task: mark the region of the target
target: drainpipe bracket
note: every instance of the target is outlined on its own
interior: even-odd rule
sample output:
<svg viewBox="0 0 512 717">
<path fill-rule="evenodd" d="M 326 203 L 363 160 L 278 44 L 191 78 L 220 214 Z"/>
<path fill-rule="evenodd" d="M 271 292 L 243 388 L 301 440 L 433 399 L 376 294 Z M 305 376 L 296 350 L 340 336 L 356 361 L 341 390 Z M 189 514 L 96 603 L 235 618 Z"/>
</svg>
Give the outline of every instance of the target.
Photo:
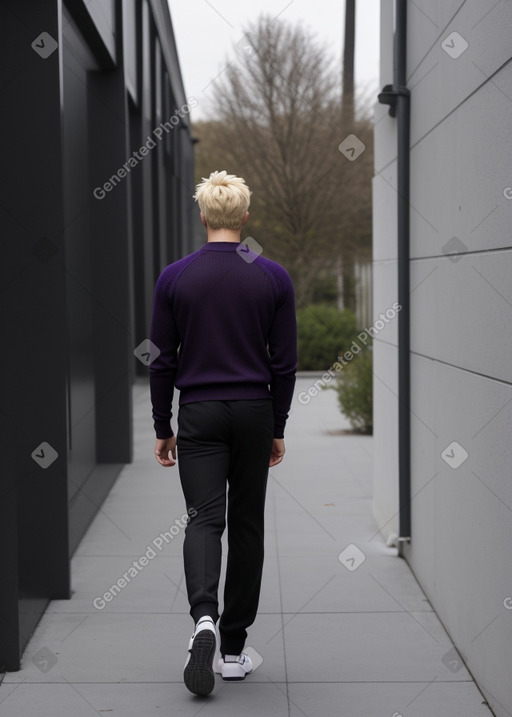
<svg viewBox="0 0 512 717">
<path fill-rule="evenodd" d="M 399 97 L 410 98 L 410 90 L 405 86 L 401 85 L 397 86 L 389 84 L 384 86 L 382 90 L 378 95 L 378 99 L 379 103 L 389 105 L 389 110 L 388 112 L 391 117 L 396 117 L 396 108 Z"/>
</svg>

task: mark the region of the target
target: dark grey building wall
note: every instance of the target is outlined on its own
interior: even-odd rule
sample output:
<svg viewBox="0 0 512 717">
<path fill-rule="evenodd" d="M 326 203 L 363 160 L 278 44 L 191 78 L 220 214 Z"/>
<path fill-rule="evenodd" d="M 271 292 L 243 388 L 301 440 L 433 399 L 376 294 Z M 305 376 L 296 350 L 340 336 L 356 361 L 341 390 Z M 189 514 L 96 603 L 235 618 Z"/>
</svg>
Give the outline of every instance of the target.
<svg viewBox="0 0 512 717">
<path fill-rule="evenodd" d="M 193 216 L 193 150 L 187 112 L 159 139 L 153 131 L 186 102 L 166 0 L 106 0 L 101 14 L 94 3 L 55 0 L 7 1 L 0 6 L 0 19 L 6 39 L 2 46 L 2 127 L 4 176 L 0 206 L 4 252 L 0 270 L 2 302 L 1 325 L 5 349 L 0 357 L 1 393 L 0 424 L 1 446 L 0 539 L 3 570 L 0 598 L 0 669 L 19 670 L 20 656 L 50 599 L 70 597 L 70 558 L 124 464 L 132 461 L 132 385 L 136 375 L 147 375 L 147 368 L 134 356 L 134 349 L 148 336 L 154 284 L 161 268 L 197 247 Z M 139 153 L 149 136 L 154 145 Z M 138 160 L 122 170 L 136 152 Z"/>
</svg>

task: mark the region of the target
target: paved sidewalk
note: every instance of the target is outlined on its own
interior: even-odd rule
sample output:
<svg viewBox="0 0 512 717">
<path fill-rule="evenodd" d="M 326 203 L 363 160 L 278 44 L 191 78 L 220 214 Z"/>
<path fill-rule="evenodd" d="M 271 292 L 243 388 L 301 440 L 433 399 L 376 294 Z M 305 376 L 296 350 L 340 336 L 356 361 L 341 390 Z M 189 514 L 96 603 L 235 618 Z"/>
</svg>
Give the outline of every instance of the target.
<svg viewBox="0 0 512 717">
<path fill-rule="evenodd" d="M 182 531 L 177 523 L 185 511 L 177 470 L 161 468 L 153 458 L 154 439 L 147 382 L 139 380 L 134 389 L 135 461 L 125 467 L 82 542 L 72 562 L 72 600 L 52 601 L 24 654 L 22 671 L 7 673 L 0 688 L 0 717 L 91 717 L 95 715 L 129 717 L 175 716 L 229 717 L 245 713 L 267 717 L 433 717 L 488 717 L 491 713 L 466 669 L 450 670 L 451 642 L 404 560 L 384 544 L 371 513 L 372 473 L 372 437 L 336 434 L 348 425 L 338 410 L 334 390 L 324 391 L 303 406 L 296 397 L 315 380 L 306 376 L 299 379 L 286 434 L 285 462 L 270 471 L 267 504 L 265 565 L 259 615 L 250 630 L 247 645 L 262 663 L 243 683 L 224 683 L 218 675 L 215 690 L 207 699 L 193 696 L 184 686 L 181 677 L 193 624 L 188 612 L 182 565 Z M 100 610 L 92 605 L 132 566 L 130 582 Z M 146 566 L 132 567 L 149 549 L 155 553 Z M 154 542 L 173 525 L 172 536 L 158 548 Z M 357 547 L 348 548 L 346 566 L 337 557 L 349 544 Z"/>
</svg>

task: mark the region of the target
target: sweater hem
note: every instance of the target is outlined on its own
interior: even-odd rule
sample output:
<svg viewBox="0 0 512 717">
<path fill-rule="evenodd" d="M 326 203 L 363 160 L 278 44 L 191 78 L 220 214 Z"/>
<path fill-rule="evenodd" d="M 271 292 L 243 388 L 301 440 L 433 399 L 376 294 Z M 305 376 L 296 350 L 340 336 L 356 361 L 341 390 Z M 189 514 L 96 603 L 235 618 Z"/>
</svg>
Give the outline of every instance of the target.
<svg viewBox="0 0 512 717">
<path fill-rule="evenodd" d="M 244 400 L 251 399 L 272 398 L 268 384 L 240 383 L 229 383 L 227 384 L 219 384 L 199 385 L 180 388 L 179 401 L 179 405 L 195 402 L 214 400 Z"/>
</svg>

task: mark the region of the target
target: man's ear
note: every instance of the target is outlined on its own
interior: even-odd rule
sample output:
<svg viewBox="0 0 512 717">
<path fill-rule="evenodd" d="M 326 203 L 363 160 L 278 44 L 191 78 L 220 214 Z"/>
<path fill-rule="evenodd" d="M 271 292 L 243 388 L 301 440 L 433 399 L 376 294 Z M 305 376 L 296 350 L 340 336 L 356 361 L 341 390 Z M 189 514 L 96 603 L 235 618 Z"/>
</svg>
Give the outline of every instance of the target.
<svg viewBox="0 0 512 717">
<path fill-rule="evenodd" d="M 200 212 L 200 217 L 202 224 L 206 227 L 207 227 L 207 223 L 204 215 L 203 212 Z"/>
<path fill-rule="evenodd" d="M 241 226 L 245 225 L 249 217 L 249 212 L 246 212 L 244 219 L 243 218 Z"/>
</svg>

